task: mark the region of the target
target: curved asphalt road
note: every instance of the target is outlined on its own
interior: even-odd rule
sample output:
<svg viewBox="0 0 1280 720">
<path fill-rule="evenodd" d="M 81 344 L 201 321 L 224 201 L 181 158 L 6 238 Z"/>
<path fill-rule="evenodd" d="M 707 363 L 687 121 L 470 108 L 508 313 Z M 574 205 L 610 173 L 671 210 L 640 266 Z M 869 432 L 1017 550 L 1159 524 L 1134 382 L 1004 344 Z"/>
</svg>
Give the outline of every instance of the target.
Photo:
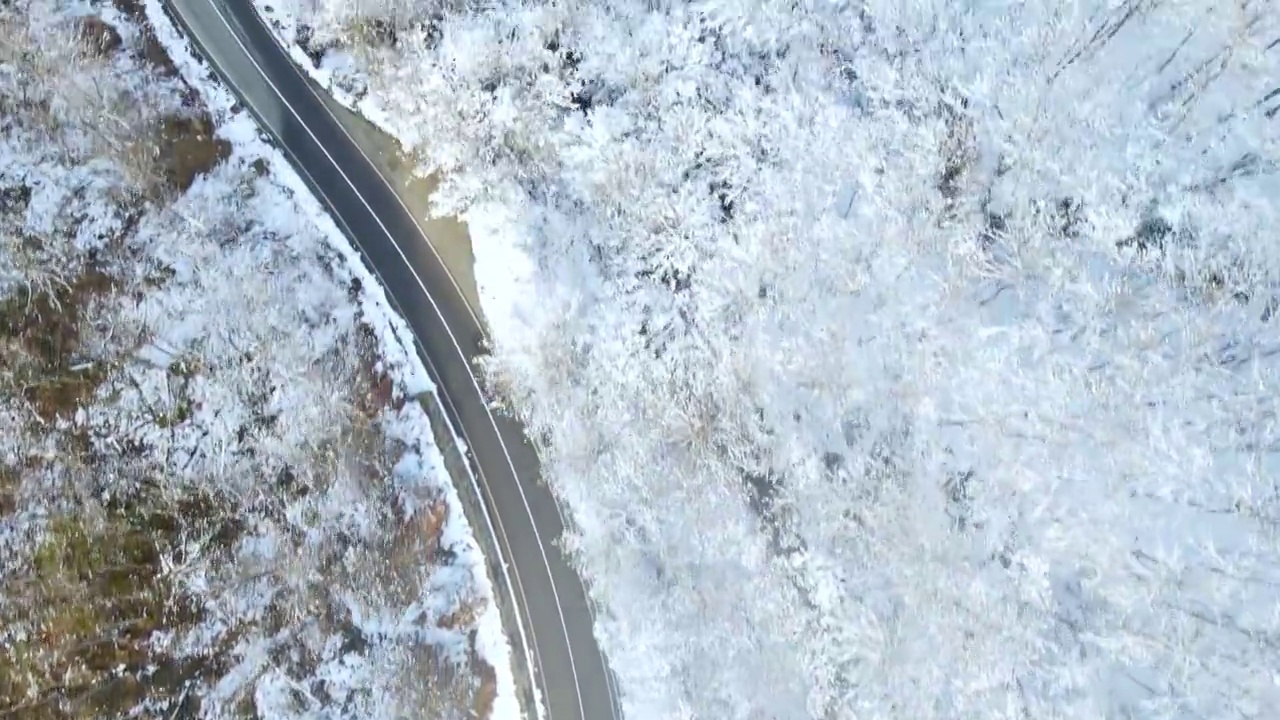
<svg viewBox="0 0 1280 720">
<path fill-rule="evenodd" d="M 168 0 L 168 9 L 222 80 L 253 113 L 359 249 L 414 332 L 418 351 L 435 380 L 450 422 L 469 447 L 484 523 L 475 531 L 492 535 L 500 556 L 490 567 L 506 618 L 518 617 L 518 623 L 506 622 L 517 672 L 528 671 L 542 698 L 536 716 L 557 720 L 606 720 L 620 718 L 612 678 L 593 635 L 593 617 L 582 583 L 553 544 L 562 534 L 563 522 L 554 498 L 539 480 L 539 464 L 518 423 L 492 414 L 471 371 L 483 329 L 427 239 L 391 187 L 338 122 L 256 14 L 249 0 Z"/>
</svg>

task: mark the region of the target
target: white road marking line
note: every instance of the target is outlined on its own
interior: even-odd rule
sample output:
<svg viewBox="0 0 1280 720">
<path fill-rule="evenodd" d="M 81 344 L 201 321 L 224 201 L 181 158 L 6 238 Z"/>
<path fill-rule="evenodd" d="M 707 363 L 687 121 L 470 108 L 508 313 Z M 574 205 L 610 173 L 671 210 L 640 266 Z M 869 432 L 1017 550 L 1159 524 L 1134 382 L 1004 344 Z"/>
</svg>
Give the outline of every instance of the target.
<svg viewBox="0 0 1280 720">
<path fill-rule="evenodd" d="M 308 170 L 298 161 L 296 169 L 300 171 L 310 180 L 315 192 L 319 193 L 325 204 L 331 207 L 335 207 L 332 201 Z M 498 517 L 498 529 L 497 533 L 494 532 L 493 523 L 489 516 L 487 508 L 482 507 L 481 510 L 485 517 L 486 524 L 489 525 L 489 532 L 497 540 L 499 535 L 508 548 L 512 546 L 505 533 L 505 529 L 502 526 L 500 517 Z M 528 657 L 529 649 L 529 645 L 524 634 L 524 627 L 523 624 L 518 627 L 522 640 L 525 644 L 526 665 L 530 668 L 529 672 L 532 674 L 537 667 L 541 667 L 541 665 L 533 665 Z M 501 566 L 503 574 L 507 579 L 508 594 L 512 593 L 512 586 L 507 570 L 508 566 L 516 568 L 513 564 L 506 562 L 504 558 L 499 557 L 498 560 Z M 343 217 L 334 211 L 334 220 L 345 228 L 348 234 L 354 237 L 354 232 Z M 387 283 L 375 266 L 369 268 L 383 286 L 387 288 Z M 524 598 L 523 588 L 519 581 L 518 569 L 516 571 L 517 584 L 514 586 L 516 591 Z M 296 160 L 297 156 L 282 143 L 281 151 L 285 154 L 292 157 Z M 517 613 L 520 615 L 523 608 L 520 604 L 515 602 L 515 596 L 512 594 L 512 602 L 516 604 Z M 432 370 L 436 369 L 428 356 L 422 358 Z M 400 310 L 398 304 L 396 304 L 393 296 L 389 296 L 390 302 L 394 305 L 396 310 Z M 532 646 L 534 655 L 538 654 L 535 636 L 535 641 Z M 537 685 L 537 678 L 531 676 L 530 680 Z M 445 400 L 453 407 L 452 403 L 445 394 Z M 228 82 L 234 87 L 235 83 L 228 78 Z M 479 494 L 481 489 L 477 486 L 475 491 Z M 539 711 L 541 716 L 541 708 L 534 708 Z M 363 251 L 357 249 L 357 251 L 364 255 Z M 474 477 L 471 482 L 475 485 Z M 418 338 L 413 338 L 416 342 Z M 532 633 L 532 626 L 530 630 Z"/>
<path fill-rule="evenodd" d="M 423 282 L 403 251 L 396 242 L 394 237 L 385 226 L 380 219 L 360 193 L 358 189 L 328 152 L 320 141 L 314 135 L 298 113 L 287 100 L 256 60 L 235 31 L 235 30 L 215 2 L 211 1 L 209 4 L 227 29 L 237 44 L 242 50 L 249 61 L 258 71 L 262 78 L 294 117 L 333 166 L 343 178 L 356 196 L 366 208 L 380 228 L 391 242 L 412 274 L 423 293 L 428 299 L 449 335 L 452 344 L 466 365 L 466 356 L 461 349 L 451 328 L 434 299 L 427 290 Z M 582 718 L 582 705 L 580 688 L 577 681 L 576 667 L 573 660 L 572 647 L 564 622 L 563 613 L 556 590 L 555 583 L 548 561 L 545 555 L 544 546 L 534 518 L 523 489 L 519 482 L 519 476 L 515 468 L 500 432 L 498 430 L 483 394 L 480 390 L 474 376 L 469 372 L 468 377 L 471 381 L 471 386 L 476 392 L 481 401 L 499 444 L 503 449 L 504 457 L 521 496 L 522 502 L 529 517 L 534 534 L 539 546 L 539 551 L 551 585 L 562 630 L 566 643 L 566 650 L 570 657 L 571 671 L 574 681 L 575 691 L 578 701 L 579 714 Z M 405 207 L 403 202 L 382 175 L 348 134 L 347 136 L 357 150 L 365 159 L 375 171 L 376 175 L 386 184 L 411 219 L 413 219 L 412 213 Z M 482 508 L 486 518 L 486 522 L 490 524 L 490 532 L 493 533 L 492 522 L 486 509 Z M 471 449 L 475 447 L 466 436 L 465 428 L 460 428 Z M 508 547 L 512 546 L 503 531 L 502 536 Z M 476 467 L 483 477 L 483 471 L 477 458 Z M 536 707 L 540 718 L 544 715 L 541 707 Z M 346 134 L 345 128 L 342 128 L 340 122 L 333 118 L 341 130 Z M 507 575 L 506 568 L 507 562 L 502 562 L 504 575 Z M 522 640 L 525 640 L 524 628 L 520 627 Z M 528 645 L 526 639 L 526 656 L 529 654 Z M 447 394 L 442 386 L 441 390 L 447 399 Z M 430 242 L 424 237 L 424 240 L 430 248 Z M 519 586 L 521 595 L 523 596 L 523 587 Z M 475 317 L 468 305 L 468 312 Z M 293 68 L 292 58 L 288 64 Z M 479 496 L 480 489 L 477 485 L 476 490 Z M 463 304 L 466 305 L 465 296 L 463 296 Z M 531 662 L 531 658 L 526 657 L 527 662 Z M 451 280 L 457 289 L 456 281 Z M 508 575 L 508 587 L 510 587 L 510 580 Z M 315 94 L 308 85 L 308 90 Z M 332 114 L 325 108 L 326 113 Z M 413 226 L 417 227 L 416 220 Z M 473 476 L 472 483 L 476 482 Z M 434 247 L 430 249 L 435 253 Z M 529 631 L 533 632 L 532 626 Z M 422 229 L 418 228 L 420 233 Z M 518 569 L 516 572 L 518 578 Z M 301 163 L 297 164 L 301 167 Z M 496 540 L 497 535 L 494 534 Z"/>
<path fill-rule="evenodd" d="M 307 90 L 317 101 L 325 113 L 333 120 L 334 124 L 347 139 L 374 172 L 374 173 L 387 188 L 408 217 L 412 220 L 415 228 L 430 252 L 435 256 L 439 265 L 444 271 L 471 318 L 475 327 L 483 331 L 484 326 L 478 317 L 449 267 L 430 240 L 425 231 L 418 222 L 416 217 L 413 212 L 409 209 L 397 190 L 387 179 L 382 173 L 374 162 L 368 156 L 358 142 L 350 134 L 341 120 L 336 117 L 330 109 L 325 99 L 320 96 L 311 85 L 311 80 L 300 72 L 292 61 L 290 64 L 291 69 L 299 78 Z M 597 647 L 609 692 L 614 705 L 611 712 L 616 710 L 617 700 L 617 692 L 607 663 L 597 643 Z M 263 27 L 267 29 L 267 33 L 271 38 L 272 42 L 281 52 L 285 56 L 293 60 L 292 55 L 287 48 L 283 47 L 274 33 L 270 33 L 269 22 L 259 14 L 256 7 L 249 8 L 258 18 Z M 559 499 L 552 491 L 553 504 L 559 520 L 562 527 L 568 527 L 563 514 Z M 575 571 L 575 576 L 578 580 L 583 591 L 583 595 L 589 607 L 594 610 L 593 604 L 587 591 L 585 584 Z M 492 418 L 488 403 L 482 392 L 480 394 L 481 399 L 485 407 L 486 414 L 490 415 L 491 422 L 492 424 Z M 297 113 L 286 102 L 285 104 L 297 118 Z M 506 453 L 505 441 L 502 441 L 500 433 L 499 435 L 500 442 L 504 447 L 504 453 Z M 356 193 L 360 198 L 363 204 L 364 200 L 357 190 Z M 221 16 L 222 14 L 215 6 L 215 11 Z M 272 84 L 272 88 L 279 94 L 278 90 Z M 477 392 L 480 392 L 478 386 L 473 380 L 473 384 L 477 385 Z M 510 458 L 508 454 L 508 464 L 511 464 Z M 561 619 L 563 625 L 563 614 L 561 611 Z M 497 431 L 496 424 L 494 424 L 495 434 Z M 226 19 L 222 17 L 224 24 L 226 24 Z M 410 270 L 413 271 L 412 265 L 409 264 Z M 451 339 L 453 339 L 452 332 L 450 328 Z M 567 630 L 566 631 L 566 641 L 568 641 Z M 453 344 L 457 347 L 456 339 Z M 521 489 L 522 498 L 523 500 L 523 489 Z M 548 566 L 548 573 L 550 576 L 550 569 Z M 394 238 L 392 238 L 393 245 L 395 243 Z M 448 328 L 448 322 L 444 323 Z M 528 510 L 527 500 L 525 504 Z M 333 162 L 331 156 L 329 161 Z M 349 179 L 347 184 L 351 185 Z M 420 279 L 418 284 L 422 285 Z M 559 610 L 559 604 L 557 601 L 557 606 Z M 311 134 L 308 127 L 308 134 Z M 332 163 L 337 167 L 336 162 Z M 327 150 L 325 153 L 328 158 Z M 545 553 L 543 553 L 544 557 L 545 564 Z M 317 145 L 320 145 L 317 139 Z M 255 67 L 258 65 L 254 62 Z M 389 233 L 387 237 L 391 237 Z M 443 321 L 443 315 L 441 317 Z M 465 361 L 465 355 L 463 357 Z"/>
</svg>

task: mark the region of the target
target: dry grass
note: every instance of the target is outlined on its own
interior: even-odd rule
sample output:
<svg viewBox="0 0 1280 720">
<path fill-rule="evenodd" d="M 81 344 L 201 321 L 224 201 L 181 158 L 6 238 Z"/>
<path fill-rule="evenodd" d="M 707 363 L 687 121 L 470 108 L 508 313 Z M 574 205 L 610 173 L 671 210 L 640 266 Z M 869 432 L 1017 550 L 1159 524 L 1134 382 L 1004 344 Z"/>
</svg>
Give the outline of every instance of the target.
<svg viewBox="0 0 1280 720">
<path fill-rule="evenodd" d="M 188 190 L 197 177 L 210 171 L 230 155 L 231 145 L 226 140 L 215 137 L 211 118 L 205 112 L 186 117 L 167 117 L 160 125 L 154 145 L 156 156 L 160 163 L 160 174 L 167 188 L 181 192 Z"/>
<path fill-rule="evenodd" d="M 492 695 L 485 696 L 487 686 L 492 693 L 494 684 L 466 673 L 438 655 L 434 648 L 424 645 L 417 645 L 407 651 L 406 656 L 398 665 L 396 684 L 404 689 L 397 716 L 408 718 L 428 718 L 446 720 L 482 720 L 490 716 L 492 704 Z"/>
<path fill-rule="evenodd" d="M 122 39 L 118 31 L 108 23 L 96 16 L 85 16 L 79 20 L 80 32 L 86 51 L 101 57 L 111 57 L 122 47 Z"/>
<path fill-rule="evenodd" d="M 0 55 L 16 67 L 16 76 L 27 85 L 0 98 L 0 114 L 15 116 L 19 125 L 47 132 L 54 147 L 60 147 L 59 133 L 71 128 L 95 138 L 90 155 L 112 159 L 124 170 L 130 186 L 156 201 L 189 188 L 197 176 L 207 172 L 230 155 L 230 143 L 214 136 L 213 122 L 195 89 L 181 82 L 176 67 L 146 20 L 142 6 L 133 0 L 118 0 L 117 7 L 138 27 L 140 38 L 126 47 L 120 31 L 100 17 L 89 15 L 77 19 L 65 38 L 42 40 L 31 34 L 31 29 L 13 17 L 0 18 Z M 110 77 L 116 72 L 109 66 L 113 57 L 126 51 L 157 76 L 177 81 L 181 89 L 181 107 L 167 114 L 139 101 L 134 94 L 122 91 Z M 95 76 L 96 94 L 72 87 L 72 121 L 52 111 L 57 97 L 68 77 Z M 65 160 L 72 165 L 86 162 L 83 147 L 73 143 Z M 52 43 L 48 52 L 38 52 L 41 42 Z M 65 41 L 73 44 L 69 49 L 59 44 Z"/>
<path fill-rule="evenodd" d="M 473 716 L 479 720 L 489 718 L 492 714 L 493 706 L 497 696 L 496 674 L 493 668 L 477 658 L 473 660 L 472 665 L 478 677 L 479 683 L 474 692 L 471 705 Z"/>
<path fill-rule="evenodd" d="M 26 573 L 5 576 L 2 590 L 8 601 L 0 611 L 0 623 L 7 628 L 25 628 L 0 655 L 0 716 L 37 720 L 83 720 L 123 717 L 145 699 L 159 703 L 176 698 L 191 671 L 154 651 L 149 641 L 155 629 L 179 627 L 194 617 L 189 604 L 178 598 L 160 562 L 179 525 L 145 497 L 129 502 L 96 507 L 91 504 L 76 514 L 51 518 Z"/>
<path fill-rule="evenodd" d="M 16 468 L 0 463 L 0 520 L 10 516 L 15 512 L 17 505 L 17 495 L 21 478 Z"/>
<path fill-rule="evenodd" d="M 231 147 L 228 142 L 215 136 L 213 123 L 196 90 L 188 86 L 184 91 L 183 102 L 189 113 L 184 116 L 171 116 L 163 119 L 140 149 L 147 151 L 157 167 L 157 174 L 166 190 L 181 192 L 187 190 L 198 176 L 211 170 L 230 155 Z M 113 0 L 113 5 L 135 23 L 141 29 L 141 42 L 135 54 L 163 78 L 179 78 L 178 70 L 148 22 L 143 4 L 138 0 Z"/>
<path fill-rule="evenodd" d="M 355 45 L 366 46 L 382 46 L 394 48 L 399 44 L 399 34 L 395 25 L 390 21 L 384 18 L 360 16 L 351 20 L 345 29 L 344 36 L 351 38 L 350 42 Z"/>
<path fill-rule="evenodd" d="M 20 292 L 0 304 L 0 376 L 6 380 L 0 391 L 20 399 L 31 411 L 35 427 L 13 431 L 57 439 L 59 452 L 51 458 L 29 458 L 20 465 L 0 467 L 0 523 L 8 523 L 20 508 L 25 478 L 46 489 L 39 495 L 49 515 L 36 546 L 25 564 L 6 565 L 0 575 L 0 632 L 13 631 L 0 655 L 0 718 L 43 720 L 80 720 L 121 717 L 143 699 L 162 703 L 173 698 L 193 669 L 182 667 L 151 647 L 148 640 L 157 628 L 179 629 L 195 619 L 165 573 L 160 559 L 168 549 L 181 545 L 182 520 L 150 483 L 120 476 L 121 468 L 94 456 L 77 433 L 49 434 L 55 420 L 66 420 L 92 401 L 97 388 L 114 370 L 112 363 L 80 358 L 82 314 L 89 304 L 118 290 L 115 280 L 103 272 L 91 270 L 53 292 L 35 294 Z M 95 489 L 111 487 L 110 502 L 103 503 Z"/>
<path fill-rule="evenodd" d="M 357 329 L 356 346 L 358 350 L 357 380 L 369 389 L 365 392 L 356 395 L 356 410 L 363 417 L 371 421 L 385 409 L 399 410 L 404 405 L 404 398 L 397 392 L 393 379 L 384 369 L 379 367 L 378 340 L 372 327 L 365 323 L 360 323 Z"/>
<path fill-rule="evenodd" d="M 441 496 L 419 497 L 418 509 L 412 517 L 405 517 L 397 504 L 388 523 L 394 530 L 378 542 L 357 551 L 368 558 L 357 575 L 343 582 L 354 587 L 376 588 L 376 593 L 394 605 L 409 606 L 425 593 L 423 566 L 452 562 L 452 553 L 440 543 L 445 526 L 450 519 L 450 508 Z M 402 680 L 406 713 L 442 712 L 444 717 L 489 718 L 496 694 L 496 673 L 474 651 L 474 631 L 472 631 L 467 668 L 456 667 L 439 657 L 435 648 L 419 647 L 409 651 L 420 659 L 410 665 L 415 672 Z M 403 451 L 393 443 L 389 445 L 380 431 L 368 431 L 376 426 L 376 418 L 386 410 L 399 411 L 407 400 L 399 394 L 390 375 L 377 367 L 376 340 L 370 327 L 361 323 L 356 345 L 359 350 L 355 370 L 356 382 L 366 390 L 355 394 L 353 425 L 367 431 L 347 434 L 343 450 L 365 458 L 382 451 L 387 454 L 382 465 L 365 464 L 365 481 L 373 495 L 386 489 L 387 477 L 385 470 Z M 440 628 L 467 632 L 478 620 L 486 601 L 477 599 L 466 602 L 434 623 Z"/>
<path fill-rule="evenodd" d="M 28 403 L 41 420 L 49 422 L 58 417 L 68 417 L 88 401 L 110 369 L 99 363 L 79 363 L 81 311 L 88 303 L 113 291 L 115 284 L 110 275 L 90 269 L 69 284 L 60 286 L 55 292 L 32 294 L 20 292 L 0 303 L 0 370 L 0 377 L 5 377 L 14 385 L 12 389 Z"/>
<path fill-rule="evenodd" d="M 110 360 L 84 357 L 80 336 L 85 313 L 92 304 L 121 290 L 116 278 L 92 266 L 67 282 L 53 282 L 50 289 L 20 291 L 0 301 L 0 390 L 30 409 L 31 426 L 11 431 L 54 442 L 59 451 L 51 457 L 30 457 L 0 468 L 0 524 L 14 523 L 19 512 L 38 510 L 44 515 L 37 545 L 27 549 L 25 558 L 6 558 L 0 577 L 0 719 L 70 720 L 114 718 L 136 713 L 145 700 L 167 708 L 200 671 L 199 665 L 176 662 L 151 643 L 156 630 L 182 631 L 197 622 L 193 606 L 177 589 L 161 560 L 188 538 L 191 524 L 202 526 L 233 514 L 190 499 L 178 500 L 160 494 L 161 479 L 129 476 L 129 465 L 93 455 L 78 435 L 54 430 L 56 421 L 68 419 L 93 399 L 98 388 L 116 368 Z M 208 116 L 193 110 L 191 118 L 167 119 L 156 128 L 140 127 L 141 141 L 103 148 L 110 156 L 136 151 L 139 168 L 167 189 L 180 191 L 229 154 L 229 145 L 212 137 Z M 83 56 L 105 60 L 124 50 L 120 32 L 97 16 L 77 21 Z M 146 31 L 141 53 L 160 74 L 177 74 L 136 5 L 130 14 Z M 110 255 L 124 238 L 112 238 L 103 251 Z M 39 122 L 39 107 L 17 108 Z"/>
<path fill-rule="evenodd" d="M 475 599 L 466 602 L 452 612 L 442 618 L 437 622 L 437 626 L 443 629 L 456 630 L 462 630 L 474 626 L 485 608 L 486 603 L 482 600 Z"/>
<path fill-rule="evenodd" d="M 30 425 L 18 431 L 49 440 L 55 455 L 0 466 L 0 524 L 8 524 L 30 509 L 47 512 L 40 538 L 24 559 L 5 560 L 0 573 L 0 720 L 79 720 L 130 717 L 196 717 L 199 703 L 192 682 L 217 676 L 231 662 L 223 651 L 236 629 L 199 658 L 177 661 L 156 633 L 185 634 L 202 622 L 197 604 L 184 594 L 171 569 L 183 563 L 188 540 L 202 538 L 206 552 L 219 556 L 238 542 L 244 509 L 132 468 L 153 465 L 126 448 L 108 458 L 94 452 L 64 423 L 99 395 L 99 389 L 120 367 L 119 359 L 85 358 L 80 334 L 87 308 L 123 289 L 149 287 L 141 280 L 124 283 L 100 270 L 90 269 L 48 291 L 21 292 L 0 301 L 0 389 L 30 409 Z M 410 603 L 421 597 L 424 562 L 447 559 L 439 541 L 449 510 L 440 498 L 429 499 L 414 518 L 390 517 L 392 532 L 371 543 L 336 539 L 313 595 L 278 609 L 266 622 L 285 626 L 313 608 L 306 605 L 338 585 Z M 385 409 L 399 410 L 405 402 L 391 377 L 377 367 L 376 339 L 370 328 L 361 325 L 350 427 L 309 467 L 282 473 L 274 501 L 284 502 L 321 488 L 340 472 L 352 475 L 371 500 L 390 491 L 388 470 L 403 449 L 387 441 L 376 420 Z M 231 153 L 230 144 L 215 137 L 213 123 L 194 90 L 186 89 L 183 112 L 135 127 L 127 146 L 109 151 L 147 183 L 146 193 L 159 202 L 184 191 Z M 144 30 L 139 46 L 125 49 L 119 32 L 98 17 L 83 18 L 76 29 L 85 57 L 108 59 L 116 52 L 135 52 L 161 75 L 176 78 L 178 72 L 150 28 L 139 0 L 112 0 Z M 405 701 L 422 692 L 451 708 L 491 708 L 492 671 L 479 665 L 481 682 L 437 660 L 440 676 L 414 668 Z M 337 633 L 354 632 L 349 618 L 334 614 L 320 624 Z M 337 558 L 362 557 L 361 569 L 344 578 Z M 447 621 L 460 627 L 473 622 L 475 608 L 464 608 Z M 198 369 L 177 366 L 171 370 L 180 381 Z M 40 508 L 32 508 L 34 485 L 41 485 Z M 119 250 L 119 237 L 106 244 L 105 256 Z M 182 411 L 157 423 L 183 423 Z M 434 648 L 416 646 L 411 652 L 434 655 Z M 243 707 L 243 718 L 256 716 L 250 702 Z M 404 705 L 411 716 L 428 708 Z M 42 485 L 57 476 L 56 488 Z"/>
<path fill-rule="evenodd" d="M 142 42 L 138 55 L 164 77 L 174 78 L 179 76 L 177 68 L 156 36 L 147 19 L 144 4 L 139 0 L 112 0 L 113 6 L 137 24 L 142 30 Z"/>
</svg>

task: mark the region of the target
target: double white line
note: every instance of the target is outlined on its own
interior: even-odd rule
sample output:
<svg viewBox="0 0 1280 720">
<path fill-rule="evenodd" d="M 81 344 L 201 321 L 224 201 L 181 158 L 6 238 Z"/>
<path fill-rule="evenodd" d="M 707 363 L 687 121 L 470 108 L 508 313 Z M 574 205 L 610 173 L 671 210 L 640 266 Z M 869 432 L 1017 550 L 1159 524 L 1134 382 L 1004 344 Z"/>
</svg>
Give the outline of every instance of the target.
<svg viewBox="0 0 1280 720">
<path fill-rule="evenodd" d="M 201 0 L 207 2 L 246 57 L 279 100 L 325 156 L 333 167 L 351 189 L 389 240 L 407 267 L 448 333 L 451 344 L 463 362 L 467 362 L 466 354 L 462 350 L 451 327 L 431 294 L 395 238 L 362 195 L 359 189 L 350 179 L 311 130 L 301 116 L 257 61 L 219 6 L 218 0 Z M 580 720 L 586 720 L 573 655 L 573 650 L 551 568 L 545 552 L 545 544 L 537 528 L 537 524 L 520 481 L 518 473 L 503 438 L 489 409 L 488 403 L 473 374 L 468 372 L 471 390 L 475 392 L 485 410 L 485 415 L 503 452 L 503 458 L 520 495 L 538 546 L 539 554 L 551 586 L 560 626 L 570 661 L 570 670 L 577 699 Z M 442 258 L 426 236 L 413 214 L 405 204 L 396 189 L 391 185 L 342 124 L 330 111 L 323 98 L 319 97 L 306 79 L 299 73 L 299 80 L 315 98 L 332 120 L 391 193 L 414 224 L 422 240 L 437 258 L 476 326 L 484 328 Z M 502 541 L 494 547 L 511 547 L 499 516 L 496 522 L 483 502 L 483 493 L 477 482 L 488 484 L 477 457 L 473 464 L 480 477 L 478 482 L 473 472 L 470 477 L 490 535 Z M 524 651 L 526 666 L 534 677 L 530 679 L 536 692 L 539 677 L 543 673 L 540 661 L 535 665 L 534 660 L 538 655 L 535 632 L 531 622 L 518 622 L 518 630 Z M 528 618 L 523 608 L 528 604 L 523 591 L 523 585 L 519 583 L 519 570 L 514 566 L 510 567 L 517 581 L 513 586 L 506 559 L 500 557 L 499 562 L 508 591 L 519 617 Z M 356 236 L 337 211 L 335 204 L 328 198 L 308 170 L 294 157 L 294 167 L 311 180 L 311 185 L 329 207 L 333 216 L 347 231 L 348 236 L 354 241 Z M 454 417 L 462 418 L 449 398 L 448 390 L 441 384 L 438 391 L 454 411 Z M 547 714 L 539 699 L 535 697 L 535 708 L 538 718 L 544 718 Z M 458 429 L 470 449 L 475 447 L 467 436 L 465 427 L 460 422 Z M 292 155 L 282 139 L 277 137 L 281 150 Z M 601 663 L 607 682 L 609 682 L 607 666 L 601 656 Z M 225 80 L 235 89 L 235 81 L 223 72 Z M 526 635 L 525 624 L 529 625 L 528 632 L 533 638 L 532 645 Z M 240 91 L 241 98 L 249 105 L 248 95 Z M 289 53 L 277 43 L 278 47 L 288 59 Z M 439 374 L 432 365 L 432 373 L 438 380 Z M 430 359 L 423 354 L 423 360 L 431 366 Z M 377 269 L 369 262 L 370 269 L 377 275 Z M 297 74 L 297 69 L 289 62 L 290 68 Z M 176 8 L 179 0 L 170 0 Z M 271 126 L 260 117 L 269 130 Z M 565 526 L 562 515 L 560 515 L 561 525 Z M 390 291 L 386 283 L 382 282 L 383 287 Z M 556 513 L 561 514 L 557 502 Z M 610 695 L 615 694 L 610 686 Z M 520 594 L 518 600 L 514 593 Z M 209 62 L 214 63 L 211 56 Z"/>
</svg>

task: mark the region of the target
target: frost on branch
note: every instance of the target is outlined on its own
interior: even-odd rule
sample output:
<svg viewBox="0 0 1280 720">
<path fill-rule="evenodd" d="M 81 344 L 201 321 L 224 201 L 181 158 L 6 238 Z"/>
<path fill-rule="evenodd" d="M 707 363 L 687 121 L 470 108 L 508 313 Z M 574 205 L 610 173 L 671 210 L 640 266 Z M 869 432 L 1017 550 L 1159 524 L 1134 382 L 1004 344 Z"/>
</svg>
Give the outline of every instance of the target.
<svg viewBox="0 0 1280 720">
<path fill-rule="evenodd" d="M 472 229 L 486 314 L 496 329 L 493 375 L 542 448 L 546 474 L 575 520 L 569 546 L 604 608 L 596 630 L 621 680 L 629 716 L 743 718 L 1266 717 L 1280 701 L 1280 550 L 1276 450 L 1280 185 L 1280 10 L 1269 0 L 815 3 L 582 1 L 556 4 L 414 5 L 414 12 L 318 2 L 319 65 L 359 79 L 362 108 L 376 110 L 443 180 L 439 209 L 465 212 Z M 350 8 L 396 28 L 394 42 L 348 33 Z"/>
</svg>

